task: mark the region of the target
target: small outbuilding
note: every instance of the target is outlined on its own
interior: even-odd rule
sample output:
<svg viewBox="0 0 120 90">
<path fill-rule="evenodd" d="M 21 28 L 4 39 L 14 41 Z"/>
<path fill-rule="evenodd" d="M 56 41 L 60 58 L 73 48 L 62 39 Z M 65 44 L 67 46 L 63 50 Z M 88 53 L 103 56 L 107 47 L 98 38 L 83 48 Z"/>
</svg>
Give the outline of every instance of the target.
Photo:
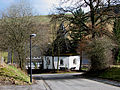
<svg viewBox="0 0 120 90">
<path fill-rule="evenodd" d="M 80 64 L 80 56 L 78 55 L 74 56 L 61 56 L 57 57 L 59 56 L 54 56 L 54 65 L 56 70 L 57 68 L 57 64 L 58 66 L 58 70 L 59 69 L 62 70 L 66 69 L 73 70 L 79 70 Z M 52 63 L 53 65 L 52 60 L 52 56 L 44 56 L 43 60 L 44 64 L 43 62 L 44 66 L 43 64 L 43 69 L 53 69 L 53 67 Z M 89 64 L 89 59 L 85 57 L 84 57 L 82 61 L 82 64 Z M 58 60 L 59 62 L 59 66 L 58 64 Z"/>
</svg>

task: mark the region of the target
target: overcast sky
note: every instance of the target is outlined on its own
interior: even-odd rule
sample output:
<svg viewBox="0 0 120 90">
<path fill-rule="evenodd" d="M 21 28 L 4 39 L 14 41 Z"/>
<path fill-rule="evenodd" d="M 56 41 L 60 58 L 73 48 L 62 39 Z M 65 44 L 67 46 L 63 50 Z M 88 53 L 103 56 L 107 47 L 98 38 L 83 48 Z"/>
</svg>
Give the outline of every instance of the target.
<svg viewBox="0 0 120 90">
<path fill-rule="evenodd" d="M 49 14 L 51 10 L 54 6 L 58 4 L 58 0 L 27 0 L 30 1 L 31 4 L 34 9 L 35 9 L 36 13 L 37 13 L 41 15 L 45 15 Z M 19 0 L 0 0 L 0 12 L 2 9 L 2 11 L 9 7 L 11 4 Z"/>
</svg>

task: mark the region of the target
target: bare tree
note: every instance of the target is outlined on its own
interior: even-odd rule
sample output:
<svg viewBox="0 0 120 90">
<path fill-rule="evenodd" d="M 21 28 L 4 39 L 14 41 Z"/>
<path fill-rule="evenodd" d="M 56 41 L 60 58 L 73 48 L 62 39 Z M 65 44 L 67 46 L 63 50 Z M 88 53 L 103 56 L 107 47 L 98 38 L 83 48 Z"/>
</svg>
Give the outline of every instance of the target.
<svg viewBox="0 0 120 90">
<path fill-rule="evenodd" d="M 29 35 L 34 32 L 35 32 L 34 28 L 33 27 L 34 24 L 32 18 L 30 17 L 34 14 L 32 14 L 32 10 L 29 4 L 29 3 L 24 0 L 20 0 L 20 2 L 16 3 L 15 3 L 9 7 L 6 11 L 2 13 L 2 18 L 0 22 L 2 32 L 1 36 L 2 34 L 2 39 L 4 39 L 0 42 L 6 47 L 4 48 L 9 48 L 15 56 L 15 59 L 19 65 L 20 68 L 23 69 L 24 69 L 25 65 L 23 64 L 25 64 L 26 52 L 26 46 L 28 45 L 29 41 Z"/>
</svg>

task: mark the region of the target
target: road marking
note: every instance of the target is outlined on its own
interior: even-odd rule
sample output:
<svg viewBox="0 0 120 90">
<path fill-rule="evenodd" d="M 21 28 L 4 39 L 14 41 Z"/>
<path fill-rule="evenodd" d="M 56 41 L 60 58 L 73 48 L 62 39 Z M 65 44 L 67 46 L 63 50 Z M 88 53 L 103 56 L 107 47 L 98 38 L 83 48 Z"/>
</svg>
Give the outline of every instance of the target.
<svg viewBox="0 0 120 90">
<path fill-rule="evenodd" d="M 45 80 L 41 77 L 41 79 L 43 82 L 46 89 L 47 90 L 52 90 L 52 89 Z"/>
</svg>

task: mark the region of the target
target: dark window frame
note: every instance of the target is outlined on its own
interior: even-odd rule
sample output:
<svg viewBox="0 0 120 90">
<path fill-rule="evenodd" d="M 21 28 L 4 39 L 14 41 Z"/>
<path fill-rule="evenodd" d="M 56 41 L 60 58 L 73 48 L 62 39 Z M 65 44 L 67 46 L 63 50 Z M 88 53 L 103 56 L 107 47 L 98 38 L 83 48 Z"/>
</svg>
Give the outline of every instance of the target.
<svg viewBox="0 0 120 90">
<path fill-rule="evenodd" d="M 64 65 L 64 62 L 62 58 L 60 61 L 60 65 Z"/>
<path fill-rule="evenodd" d="M 77 64 L 77 59 L 75 57 L 73 60 L 73 64 Z"/>
</svg>

